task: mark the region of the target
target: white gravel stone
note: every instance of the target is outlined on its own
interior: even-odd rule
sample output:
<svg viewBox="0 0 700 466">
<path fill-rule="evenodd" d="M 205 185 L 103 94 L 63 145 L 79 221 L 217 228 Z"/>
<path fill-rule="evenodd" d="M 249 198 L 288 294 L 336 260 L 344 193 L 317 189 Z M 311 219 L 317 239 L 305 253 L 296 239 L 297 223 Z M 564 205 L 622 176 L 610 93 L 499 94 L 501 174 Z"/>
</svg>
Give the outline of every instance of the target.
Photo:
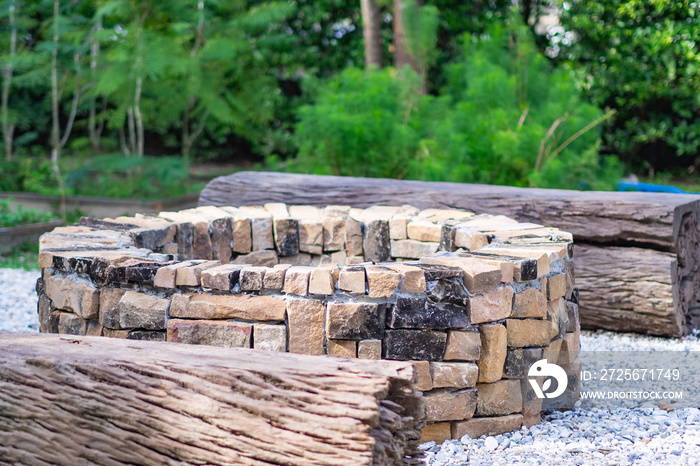
<svg viewBox="0 0 700 466">
<path fill-rule="evenodd" d="M 37 303 L 38 299 L 35 290 L 35 284 L 40 275 L 40 271 L 28 271 L 17 269 L 0 268 L 0 331 L 11 331 L 36 332 L 39 328 L 37 309 Z"/>
</svg>

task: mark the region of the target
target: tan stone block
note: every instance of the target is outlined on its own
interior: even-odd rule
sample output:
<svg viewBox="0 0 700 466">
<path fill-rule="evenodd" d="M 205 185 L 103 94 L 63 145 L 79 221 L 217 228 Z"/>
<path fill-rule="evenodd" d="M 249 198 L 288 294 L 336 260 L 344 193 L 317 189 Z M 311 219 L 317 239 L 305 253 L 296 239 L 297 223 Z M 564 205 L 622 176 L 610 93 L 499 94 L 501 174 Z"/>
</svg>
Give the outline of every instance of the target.
<svg viewBox="0 0 700 466">
<path fill-rule="evenodd" d="M 176 255 L 179 251 L 179 247 L 177 243 L 169 243 L 162 246 L 162 250 L 164 254 L 172 255 Z"/>
<path fill-rule="evenodd" d="M 578 357 L 580 353 L 580 331 L 574 331 L 576 332 L 565 333 L 562 339 L 562 344 L 561 349 L 557 363 L 559 365 L 565 365 L 573 363 Z"/>
<path fill-rule="evenodd" d="M 474 216 L 474 213 L 462 210 L 450 209 L 440 209 L 431 208 L 420 211 L 417 215 L 418 218 L 424 220 L 432 222 L 443 222 L 449 220 L 460 220 L 470 218 Z"/>
<path fill-rule="evenodd" d="M 356 293 L 365 293 L 365 267 L 349 266 L 340 270 L 339 275 L 338 288 L 341 290 Z"/>
<path fill-rule="evenodd" d="M 478 416 L 499 416 L 522 412 L 522 396 L 521 392 L 520 381 L 516 379 L 503 379 L 493 383 L 477 384 L 476 388 L 478 395 L 476 414 Z"/>
<path fill-rule="evenodd" d="M 533 406 L 527 409 L 523 408 L 523 425 L 528 428 L 534 425 L 537 425 L 541 423 L 541 413 L 542 399 L 536 398 L 537 401 L 535 403 L 539 406 Z"/>
<path fill-rule="evenodd" d="M 481 324 L 479 328 L 481 343 L 481 354 L 478 362 L 479 372 L 478 382 L 483 383 L 492 383 L 502 378 L 504 365 L 507 353 L 507 332 L 505 326 L 498 324 Z"/>
<path fill-rule="evenodd" d="M 401 282 L 401 275 L 397 272 L 387 267 L 378 265 L 366 265 L 365 270 L 368 284 L 369 296 L 373 298 L 388 297 L 393 295 Z"/>
<path fill-rule="evenodd" d="M 346 265 L 355 265 L 368 264 L 362 256 L 350 256 L 346 258 Z"/>
<path fill-rule="evenodd" d="M 564 273 L 553 275 L 548 277 L 547 292 L 547 300 L 552 301 L 558 299 L 562 297 L 566 294 L 566 274 Z"/>
<path fill-rule="evenodd" d="M 471 324 L 476 324 L 501 320 L 510 317 L 512 312 L 513 290 L 511 287 L 506 285 L 485 293 L 470 297 Z"/>
<path fill-rule="evenodd" d="M 86 336 L 103 336 L 103 326 L 97 319 L 93 319 L 88 321 L 87 320 Z"/>
<path fill-rule="evenodd" d="M 357 356 L 357 342 L 353 340 L 338 340 L 328 339 L 326 347 L 328 355 L 337 357 L 356 358 Z"/>
<path fill-rule="evenodd" d="M 502 275 L 500 267 L 488 263 L 484 260 L 479 258 L 470 257 L 440 256 L 438 257 L 425 257 L 421 258 L 421 262 L 429 264 L 435 264 L 461 268 L 463 272 L 463 276 L 464 284 L 471 293 L 480 293 L 486 291 L 491 290 L 501 283 Z"/>
<path fill-rule="evenodd" d="M 322 242 L 323 246 L 322 249 L 327 252 L 336 251 L 345 249 L 346 221 L 344 217 L 324 217 L 322 226 L 323 234 Z"/>
<path fill-rule="evenodd" d="M 170 342 L 216 346 L 225 347 L 237 347 L 250 348 L 251 344 L 252 325 L 245 323 L 222 321 L 198 320 L 188 320 L 172 319 L 168 321 L 167 330 L 167 341 Z"/>
<path fill-rule="evenodd" d="M 349 215 L 351 208 L 350 206 L 332 205 L 328 205 L 322 208 L 324 218 L 325 217 L 338 217 L 345 218 Z"/>
<path fill-rule="evenodd" d="M 430 362 L 430 368 L 433 386 L 435 388 L 473 388 L 476 384 L 479 370 L 476 364 L 471 363 L 449 362 Z"/>
<path fill-rule="evenodd" d="M 514 246 L 504 245 L 489 245 L 479 250 L 479 252 L 525 258 L 537 260 L 537 278 L 543 277 L 549 273 L 550 265 L 549 254 L 545 251 Z"/>
<path fill-rule="evenodd" d="M 109 338 L 126 339 L 131 331 L 130 329 L 112 329 L 104 327 L 103 330 L 103 336 Z"/>
<path fill-rule="evenodd" d="M 336 271 L 339 273 L 338 267 L 334 265 L 329 265 L 325 266 L 320 266 L 314 269 L 311 273 L 309 283 L 309 294 L 326 295 L 331 295 L 335 292 L 336 276 Z"/>
<path fill-rule="evenodd" d="M 437 444 L 440 444 L 447 440 L 451 439 L 451 422 L 439 422 L 435 423 L 428 423 L 421 432 L 420 444 L 433 441 Z"/>
<path fill-rule="evenodd" d="M 406 208 L 393 216 L 389 219 L 390 235 L 390 239 L 400 240 L 404 239 L 408 239 L 407 229 L 408 223 L 412 220 L 414 220 L 418 210 L 410 206 L 405 206 Z"/>
<path fill-rule="evenodd" d="M 201 286 L 201 275 L 203 271 L 215 267 L 220 266 L 222 262 L 218 261 L 207 261 L 193 266 L 178 268 L 176 271 L 176 278 L 175 280 L 176 286 Z"/>
<path fill-rule="evenodd" d="M 374 220 L 388 221 L 392 217 L 403 210 L 403 208 L 398 206 L 372 206 L 365 209 L 351 209 L 350 216 L 365 223 L 368 223 Z"/>
<path fill-rule="evenodd" d="M 480 249 L 488 245 L 488 238 L 486 234 L 475 229 L 457 227 L 455 230 L 455 247 L 462 248 L 472 251 Z"/>
<path fill-rule="evenodd" d="M 419 241 L 434 242 L 440 242 L 442 226 L 428 221 L 414 220 L 407 224 L 407 238 Z"/>
<path fill-rule="evenodd" d="M 266 267 L 246 267 L 241 270 L 239 280 L 240 287 L 241 291 L 259 291 L 263 289 L 263 282 L 267 269 Z"/>
<path fill-rule="evenodd" d="M 283 289 L 285 280 L 286 271 L 292 266 L 287 264 L 278 264 L 271 268 L 268 268 L 265 275 L 263 279 L 263 289 L 271 291 L 279 291 Z"/>
<path fill-rule="evenodd" d="M 342 267 L 343 266 L 347 265 L 347 255 L 346 251 L 337 251 L 330 254 L 330 260 L 331 264 L 334 264 Z"/>
<path fill-rule="evenodd" d="M 279 256 L 279 263 L 282 264 L 294 266 L 303 266 L 307 267 L 311 266 L 312 262 L 312 255 L 308 253 L 302 253 L 295 254 L 288 256 Z"/>
<path fill-rule="evenodd" d="M 253 321 L 285 321 L 285 301 L 271 296 L 255 296 L 242 294 L 218 295 L 192 293 L 186 294 L 174 294 L 169 313 L 171 317 L 198 319 L 241 319 Z"/>
<path fill-rule="evenodd" d="M 261 206 L 246 206 L 238 208 L 243 214 L 250 218 L 251 223 L 252 247 L 252 251 L 262 251 L 268 249 L 274 249 L 273 226 L 272 216 Z M 257 266 L 262 264 L 253 264 Z"/>
<path fill-rule="evenodd" d="M 550 344 L 546 347 L 544 349 L 543 355 L 547 362 L 551 364 L 557 364 L 560 356 L 560 351 L 562 346 L 563 338 L 552 340 Z"/>
<path fill-rule="evenodd" d="M 532 319 L 506 319 L 506 325 L 508 341 L 508 346 L 518 348 L 540 346 L 548 346 L 550 342 L 550 322 L 546 320 Z"/>
<path fill-rule="evenodd" d="M 362 340 L 357 343 L 357 357 L 361 359 L 374 359 L 376 360 L 381 359 L 382 341 L 378 339 L 372 339 L 368 340 Z"/>
<path fill-rule="evenodd" d="M 348 217 L 346 220 L 345 234 L 346 250 L 348 256 L 363 256 L 364 252 L 363 245 L 363 224 L 356 220 Z"/>
<path fill-rule="evenodd" d="M 550 323 L 550 339 L 554 339 L 563 336 L 567 329 L 568 325 L 568 314 L 565 300 L 562 297 L 554 301 L 549 301 L 547 309 L 547 317 Z"/>
<path fill-rule="evenodd" d="M 76 314 L 71 312 L 60 312 L 58 323 L 58 334 L 81 335 L 85 335 L 87 330 L 87 321 Z"/>
<path fill-rule="evenodd" d="M 71 276 L 64 278 L 52 276 L 45 280 L 45 293 L 51 300 L 56 308 L 62 310 L 70 310 L 85 320 L 99 318 L 99 304 L 100 294 L 99 290 L 90 283 Z"/>
<path fill-rule="evenodd" d="M 296 219 L 308 218 L 319 219 L 324 216 L 323 211 L 320 207 L 305 205 L 293 205 L 291 206 L 287 206 L 288 210 L 290 216 Z"/>
<path fill-rule="evenodd" d="M 418 259 L 432 255 L 436 253 L 439 246 L 439 242 L 424 242 L 408 239 L 406 240 L 391 240 L 390 243 L 391 257 L 396 258 Z"/>
<path fill-rule="evenodd" d="M 253 252 L 239 256 L 230 263 L 235 264 L 268 267 L 273 267 L 278 264 L 279 260 L 277 253 L 273 250 L 257 250 Z"/>
<path fill-rule="evenodd" d="M 290 352 L 303 354 L 324 355 L 324 323 L 325 307 L 322 301 L 303 299 L 291 299 L 287 301 L 287 308 L 289 331 L 288 347 Z"/>
<path fill-rule="evenodd" d="M 402 278 L 401 289 L 402 292 L 411 293 L 424 293 L 426 290 L 426 283 L 424 271 L 418 267 L 397 263 L 393 263 L 389 264 L 386 264 L 387 267 L 400 273 Z"/>
<path fill-rule="evenodd" d="M 424 392 L 424 396 L 426 409 L 426 420 L 429 422 L 452 421 L 468 419 L 473 416 L 477 405 L 477 391 L 474 389 L 467 389 L 455 391 L 449 391 L 445 389 L 438 389 L 428 392 Z"/>
<path fill-rule="evenodd" d="M 415 373 L 414 382 L 414 389 L 422 391 L 427 391 L 432 390 L 433 386 L 432 381 L 432 377 L 430 369 L 430 363 L 427 361 L 410 361 L 414 368 Z"/>
<path fill-rule="evenodd" d="M 185 261 L 158 268 L 154 278 L 154 286 L 165 288 L 176 288 L 176 275 L 178 269 L 184 268 L 203 263 L 205 261 Z"/>
<path fill-rule="evenodd" d="M 495 259 L 484 257 L 480 257 L 479 259 L 489 264 L 500 268 L 502 276 L 501 277 L 501 283 L 509 283 L 514 280 L 515 268 L 515 264 L 511 261 L 503 259 Z"/>
<path fill-rule="evenodd" d="M 303 218 L 298 220 L 299 238 L 299 251 L 315 254 L 322 254 L 324 250 L 324 242 L 323 244 L 324 235 L 323 220 L 319 218 Z"/>
<path fill-rule="evenodd" d="M 230 291 L 239 279 L 241 270 L 246 267 L 244 265 L 236 264 L 227 264 L 210 268 L 202 271 L 200 278 L 203 287 L 224 291 Z"/>
<path fill-rule="evenodd" d="M 286 352 L 287 348 L 287 335 L 286 326 L 283 324 L 267 324 L 257 323 L 253 325 L 253 344 L 254 349 L 268 351 Z"/>
<path fill-rule="evenodd" d="M 541 290 L 534 288 L 528 288 L 514 295 L 512 318 L 538 318 L 543 319 L 547 317 L 547 302 Z"/>
<path fill-rule="evenodd" d="M 308 295 L 309 277 L 314 268 L 305 266 L 293 266 L 286 270 L 284 288 L 285 293 L 304 296 Z"/>
<path fill-rule="evenodd" d="M 479 360 L 481 348 L 481 340 L 479 332 L 450 330 L 448 333 L 446 349 L 443 359 L 447 361 L 474 361 Z"/>
<path fill-rule="evenodd" d="M 130 290 L 123 295 L 118 305 L 119 311 L 119 322 L 120 328 L 138 328 L 150 330 L 165 330 L 166 315 L 170 305 L 170 300 Z"/>
<path fill-rule="evenodd" d="M 266 211 L 274 218 L 288 218 L 290 215 L 286 204 L 282 203 L 267 203 L 263 205 L 263 206 Z"/>
<path fill-rule="evenodd" d="M 119 322 L 119 302 L 126 291 L 119 288 L 113 288 L 105 287 L 100 290 L 99 309 L 99 320 L 102 325 L 113 329 L 121 329 Z"/>
<path fill-rule="evenodd" d="M 523 423 L 523 416 L 518 414 L 504 416 L 475 418 L 462 421 L 453 422 L 451 434 L 453 438 L 460 439 L 466 435 L 473 439 L 476 439 L 482 436 L 494 436 L 520 429 Z"/>
</svg>

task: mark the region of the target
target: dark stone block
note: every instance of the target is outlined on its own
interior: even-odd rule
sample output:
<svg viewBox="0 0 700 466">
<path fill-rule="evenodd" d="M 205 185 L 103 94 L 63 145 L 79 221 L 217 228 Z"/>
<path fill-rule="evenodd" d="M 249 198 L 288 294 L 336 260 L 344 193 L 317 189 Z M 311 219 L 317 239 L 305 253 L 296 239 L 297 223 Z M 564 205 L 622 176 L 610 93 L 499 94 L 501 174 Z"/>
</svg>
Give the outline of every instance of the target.
<svg viewBox="0 0 700 466">
<path fill-rule="evenodd" d="M 299 241 L 298 222 L 296 219 L 286 218 L 279 218 L 274 220 L 273 225 L 274 240 L 276 249 L 279 256 L 291 256 L 299 253 Z"/>
<path fill-rule="evenodd" d="M 363 240 L 363 247 L 365 259 L 376 263 L 391 261 L 390 245 L 389 222 L 384 220 L 372 220 L 365 225 L 365 236 Z"/>
<path fill-rule="evenodd" d="M 83 216 L 80 220 L 80 225 L 88 227 L 97 230 L 104 230 L 125 231 L 129 230 L 133 228 L 139 228 L 135 225 L 125 223 L 113 222 L 91 217 L 87 217 Z"/>
<path fill-rule="evenodd" d="M 424 272 L 426 281 L 430 281 L 461 276 L 463 272 L 461 268 L 434 264 L 426 264 L 419 262 L 407 262 L 406 264 L 421 268 Z"/>
<path fill-rule="evenodd" d="M 150 341 L 166 341 L 166 331 L 137 330 L 139 329 L 130 331 L 125 338 L 131 340 Z"/>
<path fill-rule="evenodd" d="M 438 361 L 442 359 L 445 350 L 447 338 L 447 334 L 443 332 L 427 330 L 412 330 L 398 329 L 396 330 L 387 330 L 383 342 L 383 358 L 387 359 L 402 360 L 419 360 Z"/>
<path fill-rule="evenodd" d="M 129 233 L 133 240 L 136 247 L 154 250 L 170 242 L 171 242 L 171 226 L 165 226 L 167 227 L 147 228 L 137 228 L 130 231 Z"/>
<path fill-rule="evenodd" d="M 72 270 L 69 259 L 59 256 L 52 256 L 52 268 L 56 271 L 69 272 Z"/>
<path fill-rule="evenodd" d="M 396 303 L 391 309 L 387 323 L 390 328 L 438 329 L 461 328 L 465 328 L 470 326 L 470 320 L 467 312 L 467 308 L 463 306 L 457 306 L 446 303 L 436 303 L 423 297 L 418 298 L 408 297 L 399 297 Z"/>
<path fill-rule="evenodd" d="M 229 217 L 212 220 L 209 226 L 209 234 L 211 238 L 212 246 L 212 258 L 226 263 L 230 260 L 232 253 L 233 229 L 232 218 Z"/>
<path fill-rule="evenodd" d="M 56 311 L 56 309 L 51 300 L 47 295 L 42 292 L 39 296 L 37 308 L 41 333 L 58 333 L 58 326 L 60 313 Z"/>
<path fill-rule="evenodd" d="M 570 301 L 578 306 L 579 304 L 579 292 L 578 288 L 573 288 L 572 292 L 571 299 Z"/>
<path fill-rule="evenodd" d="M 45 284 L 44 279 L 40 277 L 36 282 L 35 287 L 35 292 L 36 292 L 38 296 L 45 292 Z"/>
<path fill-rule="evenodd" d="M 381 339 L 384 335 L 386 315 L 386 305 L 373 303 L 329 303 L 327 307 L 327 337 L 334 339 L 348 339 L 352 340 L 375 339 Z"/>
<path fill-rule="evenodd" d="M 207 260 L 212 260 L 212 244 L 207 223 L 202 222 L 194 225 L 193 238 L 193 254 L 196 259 Z"/>
<path fill-rule="evenodd" d="M 455 244 L 456 234 L 456 229 L 448 224 L 443 224 L 442 226 L 440 240 L 439 250 L 443 251 L 454 252 L 457 248 Z"/>
<path fill-rule="evenodd" d="M 543 348 L 537 347 L 533 348 L 508 349 L 504 366 L 503 375 L 504 378 L 521 378 L 526 377 L 530 366 L 543 358 Z"/>
<path fill-rule="evenodd" d="M 194 258 L 194 251 L 193 247 L 194 235 L 194 226 L 190 223 L 181 223 L 177 225 L 177 234 L 178 254 L 179 260 L 190 260 Z"/>
<path fill-rule="evenodd" d="M 463 307 L 467 306 L 469 301 L 469 297 L 461 279 L 452 278 L 428 282 L 427 291 L 427 295 L 432 301 L 441 303 L 444 302 Z"/>
<path fill-rule="evenodd" d="M 70 265 L 75 272 L 79 274 L 85 274 L 83 275 L 89 274 L 92 263 L 92 259 L 90 258 L 73 257 L 69 259 Z"/>
<path fill-rule="evenodd" d="M 573 302 L 567 301 L 566 304 L 567 311 L 567 315 L 566 332 L 574 332 L 580 329 L 580 323 L 579 306 Z"/>
<path fill-rule="evenodd" d="M 538 272 L 537 261 L 538 260 L 498 254 L 475 252 L 471 252 L 460 256 L 471 257 L 485 257 L 507 260 L 515 264 L 516 269 L 514 279 L 517 281 L 529 281 L 537 279 Z"/>
</svg>

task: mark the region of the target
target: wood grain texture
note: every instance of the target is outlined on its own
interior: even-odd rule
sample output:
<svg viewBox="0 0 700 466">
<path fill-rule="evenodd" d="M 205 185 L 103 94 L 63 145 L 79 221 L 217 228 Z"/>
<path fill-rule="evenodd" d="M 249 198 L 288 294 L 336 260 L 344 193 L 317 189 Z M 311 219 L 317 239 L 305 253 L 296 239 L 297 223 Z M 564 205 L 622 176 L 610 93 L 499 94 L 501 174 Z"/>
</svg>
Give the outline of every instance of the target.
<svg viewBox="0 0 700 466">
<path fill-rule="evenodd" d="M 0 463 L 38 465 L 210 464 L 221 465 L 372 465 L 417 464 L 416 448 L 424 421 L 423 397 L 412 388 L 413 367 L 403 363 L 349 360 L 245 350 L 100 338 L 10 333 L 0 332 Z"/>
</svg>

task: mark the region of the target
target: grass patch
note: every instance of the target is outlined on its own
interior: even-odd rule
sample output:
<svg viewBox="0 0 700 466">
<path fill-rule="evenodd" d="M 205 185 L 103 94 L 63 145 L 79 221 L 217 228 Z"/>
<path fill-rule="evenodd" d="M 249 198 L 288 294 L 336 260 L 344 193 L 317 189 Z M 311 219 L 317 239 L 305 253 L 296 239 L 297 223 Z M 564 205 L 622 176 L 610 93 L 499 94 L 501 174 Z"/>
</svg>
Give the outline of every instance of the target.
<svg viewBox="0 0 700 466">
<path fill-rule="evenodd" d="M 39 255 L 38 248 L 38 244 L 34 243 L 26 243 L 21 246 L 12 250 L 11 252 L 0 257 L 0 268 L 22 269 L 27 271 L 38 270 L 38 259 Z"/>
</svg>

